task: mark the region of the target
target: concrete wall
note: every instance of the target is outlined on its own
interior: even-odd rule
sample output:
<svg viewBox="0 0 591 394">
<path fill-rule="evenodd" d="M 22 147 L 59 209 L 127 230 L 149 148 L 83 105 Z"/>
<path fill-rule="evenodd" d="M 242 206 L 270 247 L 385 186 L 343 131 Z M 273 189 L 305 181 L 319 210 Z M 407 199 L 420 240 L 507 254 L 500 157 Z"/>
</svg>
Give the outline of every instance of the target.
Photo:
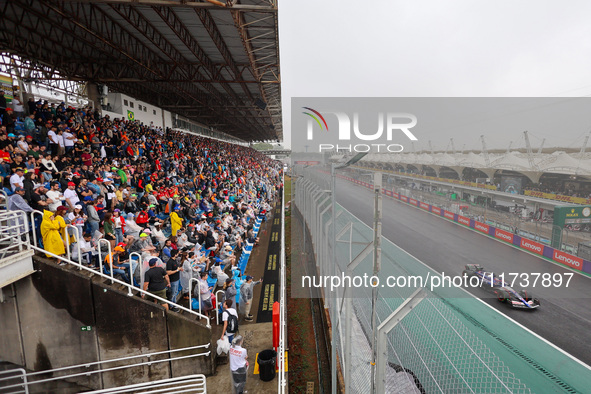
<svg viewBox="0 0 591 394">
<path fill-rule="evenodd" d="M 15 283 L 13 297 L 7 297 L 0 307 L 0 358 L 36 371 L 148 353 L 189 346 L 211 343 L 211 330 L 204 325 L 135 296 L 130 298 L 126 292 L 117 291 L 102 282 L 102 278 L 96 277 L 92 279 L 76 270 L 71 270 L 35 257 L 34 262 L 36 273 Z M 212 374 L 214 357 L 209 356 L 169 362 L 154 363 L 150 366 L 136 367 L 82 377 L 76 380 L 78 384 L 97 389 L 197 373 Z M 106 364 L 104 368 L 120 366 L 125 362 Z M 151 361 L 169 357 L 164 355 L 155 357 Z"/>
</svg>

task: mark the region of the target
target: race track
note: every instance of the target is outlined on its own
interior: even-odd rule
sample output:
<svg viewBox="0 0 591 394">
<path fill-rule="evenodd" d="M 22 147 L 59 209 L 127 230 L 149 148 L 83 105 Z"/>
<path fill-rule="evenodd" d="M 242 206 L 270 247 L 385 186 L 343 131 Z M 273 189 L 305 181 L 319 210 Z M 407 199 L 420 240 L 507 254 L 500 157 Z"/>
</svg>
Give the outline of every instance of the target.
<svg viewBox="0 0 591 394">
<path fill-rule="evenodd" d="M 383 196 L 383 236 L 438 272 L 443 272 L 447 275 L 460 275 L 466 263 L 478 263 L 496 273 L 569 273 L 573 271 L 500 242 L 397 200 Z M 492 298 L 490 293 L 478 288 L 468 290 L 473 294 L 503 313 L 585 363 L 591 366 L 591 278 L 575 273 L 566 290 L 546 289 L 538 285 L 535 290 L 535 296 L 541 300 L 541 307 L 534 311 L 514 310 Z M 366 224 L 372 227 L 373 215 L 373 194 L 370 190 L 338 178 L 337 183 L 337 202 Z"/>
</svg>

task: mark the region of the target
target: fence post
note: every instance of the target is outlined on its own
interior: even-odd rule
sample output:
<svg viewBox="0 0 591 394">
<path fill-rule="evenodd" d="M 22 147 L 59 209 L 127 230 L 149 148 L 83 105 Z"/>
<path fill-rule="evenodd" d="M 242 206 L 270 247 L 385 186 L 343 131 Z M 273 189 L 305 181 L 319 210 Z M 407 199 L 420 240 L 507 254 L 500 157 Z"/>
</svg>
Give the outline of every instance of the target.
<svg viewBox="0 0 591 394">
<path fill-rule="evenodd" d="M 137 257 L 138 255 L 138 263 L 137 267 L 139 267 L 140 271 L 140 280 L 142 280 L 141 270 L 142 271 L 143 270 L 143 266 L 142 257 L 139 253 L 135 252 L 133 252 L 129 254 L 130 267 L 129 266 L 130 274 L 130 285 L 131 285 L 128 289 L 128 296 L 133 296 L 131 289 L 133 285 L 134 275 L 134 271 L 132 268 L 133 264 L 132 263 L 133 261 L 132 256 L 136 255 Z M 139 283 L 139 287 L 141 288 L 143 287 L 143 283 Z"/>
<path fill-rule="evenodd" d="M 108 247 L 108 253 L 109 257 L 112 254 L 111 245 L 109 241 L 101 238 L 98 242 L 99 260 L 100 270 L 102 274 L 103 272 L 103 263 L 101 246 L 101 242 L 106 242 Z M 111 284 L 113 284 L 114 275 L 113 270 L 113 263 L 111 258 L 110 272 L 111 280 Z"/>
<path fill-rule="evenodd" d="M 77 246 L 78 256 L 78 269 L 81 270 L 81 253 L 79 236 L 79 232 L 77 227 L 67 223 L 66 228 L 66 238 L 67 250 L 68 260 L 72 261 L 71 257 L 70 246 L 70 236 L 68 232 L 68 228 L 73 228 L 75 231 L 75 242 Z"/>
<path fill-rule="evenodd" d="M 419 288 L 394 311 L 378 326 L 377 340 L 377 349 L 380 349 L 377 353 L 376 368 L 376 392 L 381 393 L 385 392 L 385 373 L 386 369 L 388 348 L 387 345 L 387 334 L 424 299 L 425 295 L 423 288 Z"/>
</svg>

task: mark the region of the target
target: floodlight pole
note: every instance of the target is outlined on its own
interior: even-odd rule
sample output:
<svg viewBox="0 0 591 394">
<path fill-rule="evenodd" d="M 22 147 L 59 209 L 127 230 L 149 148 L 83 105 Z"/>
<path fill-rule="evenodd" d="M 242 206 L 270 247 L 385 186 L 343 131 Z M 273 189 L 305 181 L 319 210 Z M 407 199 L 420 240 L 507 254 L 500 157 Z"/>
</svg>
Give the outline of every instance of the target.
<svg viewBox="0 0 591 394">
<path fill-rule="evenodd" d="M 382 199 L 381 195 L 382 183 L 382 172 L 374 172 L 374 238 L 373 242 L 374 250 L 374 266 L 373 275 L 377 278 L 381 268 L 381 250 L 382 216 Z M 371 374 L 371 389 L 370 393 L 376 393 L 376 383 L 375 379 L 376 373 L 377 345 L 377 336 L 378 332 L 377 327 L 377 313 L 376 309 L 377 305 L 377 301 L 378 283 L 372 283 L 373 286 L 372 291 L 372 351 Z"/>
</svg>

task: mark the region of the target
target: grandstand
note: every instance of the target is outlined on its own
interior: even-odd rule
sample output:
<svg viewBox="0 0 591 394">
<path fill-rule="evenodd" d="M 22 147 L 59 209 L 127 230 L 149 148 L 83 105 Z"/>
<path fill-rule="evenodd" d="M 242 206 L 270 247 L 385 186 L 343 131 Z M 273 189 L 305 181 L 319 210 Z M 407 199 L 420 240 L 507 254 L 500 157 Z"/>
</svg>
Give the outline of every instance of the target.
<svg viewBox="0 0 591 394">
<path fill-rule="evenodd" d="M 256 392 L 285 392 L 285 298 L 283 226 L 283 164 L 248 147 L 252 141 L 282 140 L 276 3 L 120 2 L 85 2 L 19 1 L 2 4 L 0 73 L 8 80 L 0 115 L 0 176 L 4 186 L 0 196 L 0 326 L 5 334 L 0 341 L 0 391 L 5 392 L 112 392 L 228 392 L 233 390 L 233 369 L 248 351 L 250 364 L 244 388 Z M 239 332 L 233 335 L 224 323 L 232 311 L 238 315 Z M 50 47 L 22 45 L 34 33 L 38 41 L 60 43 Z M 235 356 L 224 344 L 239 334 L 244 338 L 230 350 L 247 349 Z M 256 361 L 261 351 L 275 349 L 274 359 Z M 266 263 L 270 255 L 276 263 L 271 270 Z"/>
</svg>

